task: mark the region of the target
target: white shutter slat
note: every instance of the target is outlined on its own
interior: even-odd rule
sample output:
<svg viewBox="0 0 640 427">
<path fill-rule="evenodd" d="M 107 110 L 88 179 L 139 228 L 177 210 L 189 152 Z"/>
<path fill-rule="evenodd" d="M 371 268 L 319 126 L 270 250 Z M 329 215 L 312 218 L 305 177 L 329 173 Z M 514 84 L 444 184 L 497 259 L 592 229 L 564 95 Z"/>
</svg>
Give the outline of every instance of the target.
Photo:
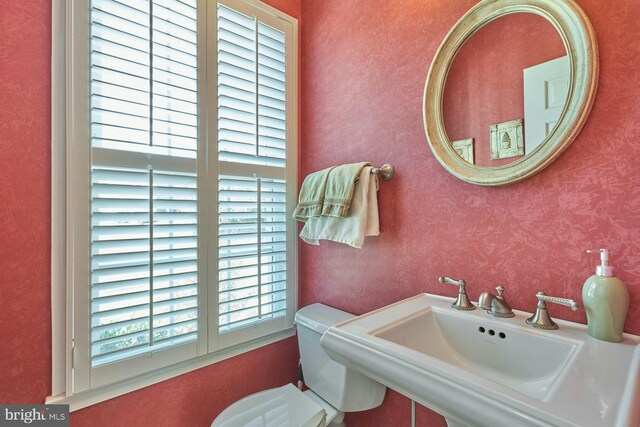
<svg viewBox="0 0 640 427">
<path fill-rule="evenodd" d="M 154 8 L 154 15 L 153 24 L 154 30 L 170 36 L 174 40 L 181 42 L 187 43 L 192 45 L 192 49 L 196 49 L 197 39 L 197 32 L 192 28 L 190 28 L 190 23 L 191 19 L 169 10 L 155 3 Z"/>
<path fill-rule="evenodd" d="M 97 66 L 92 67 L 92 80 L 139 91 L 145 92 L 148 90 L 149 82 L 148 73 L 141 77 L 142 76 L 132 74 L 127 71 L 116 70 L 106 67 L 95 65 Z"/>
<path fill-rule="evenodd" d="M 155 3 L 169 9 L 175 13 L 178 13 L 192 20 L 196 20 L 197 16 L 196 0 L 156 0 Z"/>
<path fill-rule="evenodd" d="M 158 45 L 186 55 L 197 56 L 197 48 L 195 44 L 189 41 L 182 40 L 173 36 L 170 32 L 162 31 L 154 29 L 153 32 L 153 41 L 154 45 Z"/>
<path fill-rule="evenodd" d="M 164 81 L 157 81 L 153 86 L 153 94 L 156 95 L 172 98 L 194 104 L 197 103 L 197 94 L 195 90 L 190 89 L 186 89 L 172 83 Z"/>
<path fill-rule="evenodd" d="M 197 137 L 197 134 L 193 136 L 193 129 L 197 130 L 197 116 L 193 114 L 181 112 L 175 109 L 154 107 L 153 110 L 153 115 L 156 120 L 168 126 L 175 124 L 182 126 L 187 126 L 189 137 Z M 168 129 L 165 132 L 170 133 Z"/>
<path fill-rule="evenodd" d="M 271 109 L 279 110 L 284 112 L 285 110 L 285 103 L 282 99 L 277 99 L 262 95 L 259 95 L 259 102 L 262 107 L 267 107 Z"/>
<path fill-rule="evenodd" d="M 187 76 L 173 72 L 167 72 L 167 71 L 154 68 L 153 73 L 154 83 L 159 84 L 163 84 L 181 89 L 181 90 L 196 93 L 197 89 L 196 71 L 194 70 Z"/>
<path fill-rule="evenodd" d="M 94 343 L 98 341 L 100 336 L 106 331 L 116 326 L 123 329 L 133 328 L 141 323 L 140 319 L 133 319 L 125 321 L 122 322 L 114 323 L 103 326 L 92 328 L 92 338 L 94 339 Z"/>
<path fill-rule="evenodd" d="M 172 323 L 171 325 L 157 326 L 154 329 L 154 342 L 159 343 L 168 340 L 176 340 L 176 336 L 182 339 L 194 337 L 197 326 L 197 319 L 188 319 Z"/>
<path fill-rule="evenodd" d="M 136 49 L 144 52 L 149 42 L 149 38 L 148 31 L 145 31 L 144 25 L 142 25 L 118 18 L 114 17 L 114 19 L 106 21 L 106 19 L 102 22 L 93 22 L 91 26 L 92 28 L 92 37 L 103 40 L 107 40 Z"/>
<path fill-rule="evenodd" d="M 260 106 L 260 117 L 267 117 L 278 120 L 284 121 L 286 120 L 286 116 L 284 108 L 284 103 L 282 103 L 281 108 L 275 108 L 262 104 Z"/>
<path fill-rule="evenodd" d="M 277 101 L 282 101 L 283 103 L 284 97 L 284 92 L 280 90 L 274 89 L 268 86 L 264 85 L 259 85 L 259 93 L 261 97 L 274 99 L 272 100 Z"/>
<path fill-rule="evenodd" d="M 148 326 L 148 322 L 144 322 L 134 325 L 137 326 L 134 332 L 124 334 L 93 341 L 92 350 L 94 352 L 98 352 L 102 355 L 118 352 L 125 346 L 129 348 L 134 348 L 143 345 L 148 345 L 149 339 Z"/>
<path fill-rule="evenodd" d="M 148 121 L 149 115 L 149 103 L 141 103 L 117 99 L 101 96 L 95 96 L 93 104 L 94 108 L 101 111 L 116 112 L 124 113 L 130 115 L 142 117 L 146 118 Z"/>
<path fill-rule="evenodd" d="M 153 71 L 165 71 L 170 73 L 170 74 L 186 78 L 193 80 L 193 76 L 197 73 L 197 67 L 191 64 L 181 62 L 174 57 L 174 51 L 170 51 L 163 55 L 157 53 L 159 52 L 154 52 L 153 59 Z"/>
<path fill-rule="evenodd" d="M 232 246 L 220 247 L 219 249 L 220 253 L 219 262 L 228 261 L 235 257 L 241 257 L 250 254 L 257 254 L 258 247 L 257 243 L 241 244 L 237 244 Z M 285 242 L 261 242 L 261 253 L 272 253 L 285 250 L 286 246 Z"/>
<path fill-rule="evenodd" d="M 137 54 L 125 59 L 117 55 L 117 51 L 112 54 L 98 49 L 99 46 L 94 46 L 92 53 L 92 61 L 95 67 L 99 67 L 102 69 L 112 71 L 127 70 L 124 74 L 129 75 L 147 78 L 149 78 L 149 65 L 148 56 L 145 61 L 145 58 L 142 53 L 136 52 Z M 99 76 L 95 72 L 94 76 Z"/>
<path fill-rule="evenodd" d="M 226 291 L 220 293 L 220 299 L 224 301 L 230 301 L 239 302 L 258 295 L 258 285 L 246 288 Z M 275 295 L 282 296 L 286 291 L 284 284 L 286 282 L 278 282 L 278 284 L 274 286 L 270 285 L 263 285 L 261 294 L 263 297 L 267 297 L 271 295 Z M 224 309 L 227 310 L 232 306 L 225 306 Z"/>
<path fill-rule="evenodd" d="M 118 310 L 142 304 L 147 305 L 149 302 L 149 293 L 145 290 L 141 291 L 131 292 L 101 297 L 96 297 L 92 298 L 92 308 L 95 313 L 100 313 L 99 316 L 108 316 L 112 310 Z M 106 309 L 103 307 L 113 307 L 110 309 Z"/>
<path fill-rule="evenodd" d="M 234 67 L 238 65 L 238 62 L 248 64 L 247 69 L 252 70 L 255 68 L 255 42 L 251 39 L 249 39 L 229 33 L 226 37 L 219 37 L 218 44 L 218 52 L 225 54 L 218 60 L 228 64 Z"/>
<path fill-rule="evenodd" d="M 91 116 L 93 124 L 100 125 L 107 125 L 139 131 L 148 132 L 150 128 L 148 117 L 128 115 L 116 112 L 102 111 L 93 108 Z"/>
<path fill-rule="evenodd" d="M 226 318 L 242 312 L 247 313 L 247 309 L 254 308 L 260 308 L 263 310 L 269 311 L 273 306 L 286 301 L 286 291 L 277 291 L 259 295 L 256 288 L 251 288 L 245 293 L 238 293 L 234 295 L 232 301 L 224 305 L 219 314 L 220 316 Z M 244 319 L 249 320 L 249 317 L 244 317 Z"/>
<path fill-rule="evenodd" d="M 98 37 L 92 38 L 91 51 L 94 59 L 100 55 L 104 55 L 108 57 L 125 59 L 133 63 L 149 66 L 150 60 L 148 53 L 145 51 L 137 49 L 127 44 L 122 44 L 110 39 L 103 39 Z"/>
<path fill-rule="evenodd" d="M 245 70 L 232 64 L 227 64 L 223 62 L 219 62 L 217 71 L 218 73 L 218 85 L 221 86 L 226 82 L 230 82 L 226 86 L 232 87 L 232 82 L 236 82 L 241 84 L 245 84 L 249 83 L 255 86 L 256 77 L 254 69 L 249 70 Z M 217 95 L 222 98 L 221 94 Z M 256 101 L 253 98 L 252 101 Z"/>
<path fill-rule="evenodd" d="M 133 2 L 129 2 L 125 0 L 94 0 L 90 3 L 93 8 L 98 9 L 118 15 L 126 16 L 130 19 L 137 20 L 132 17 L 138 16 L 137 22 L 147 16 L 147 12 L 149 9 L 149 0 L 140 0 Z"/>
<path fill-rule="evenodd" d="M 259 33 L 261 37 L 261 41 L 267 45 L 273 48 L 278 50 L 284 54 L 285 50 L 285 34 L 279 30 L 275 29 L 270 26 L 263 23 L 259 23 Z"/>
<path fill-rule="evenodd" d="M 165 95 L 154 94 L 153 98 L 154 102 L 154 112 L 159 110 L 163 110 L 165 112 L 174 112 L 188 115 L 190 117 L 194 117 L 197 121 L 196 113 L 197 115 L 196 107 L 193 103 L 180 100 L 164 96 Z"/>
<path fill-rule="evenodd" d="M 98 311 L 92 311 L 92 326 L 112 325 L 125 320 L 137 319 L 141 321 L 149 320 L 150 307 L 148 303 L 132 304 L 128 305 L 123 305 L 119 307 L 101 311 L 99 308 Z M 114 327 L 108 329 L 96 339 L 105 339 L 113 336 L 133 332 L 130 330 L 122 330 L 119 328 L 112 328 Z"/>
<path fill-rule="evenodd" d="M 153 58 L 155 63 L 159 58 L 179 64 L 195 68 L 197 67 L 197 56 L 191 53 L 187 53 L 159 44 L 155 44 L 153 51 Z M 159 62 L 155 65 L 159 66 Z"/>
<path fill-rule="evenodd" d="M 147 276 L 142 278 L 108 282 L 95 284 L 92 288 L 92 294 L 94 298 L 101 295 L 106 296 L 115 295 L 128 292 L 133 292 L 149 289 L 149 280 Z M 192 271 L 183 273 L 171 274 L 164 276 L 154 276 L 154 283 L 155 289 L 161 289 L 189 285 L 197 281 L 197 274 Z"/>
<path fill-rule="evenodd" d="M 219 271 L 227 270 L 235 268 L 233 265 L 233 262 L 243 262 L 242 266 L 243 265 L 259 265 L 258 261 L 257 261 L 259 257 L 257 253 L 249 253 L 251 254 L 246 254 L 234 256 L 226 256 L 225 259 L 219 261 Z M 270 262 L 281 261 L 286 261 L 286 251 L 280 251 L 278 252 L 274 252 L 270 254 L 261 254 L 263 264 Z"/>
<path fill-rule="evenodd" d="M 258 74 L 269 76 L 269 75 L 282 76 L 284 81 L 285 67 L 285 63 L 278 60 L 265 54 L 261 51 L 258 55 Z"/>
<path fill-rule="evenodd" d="M 218 28 L 235 28 L 241 31 L 246 31 L 247 37 L 253 37 L 255 25 L 254 23 L 254 19 L 241 13 L 224 6 L 218 5 Z"/>
</svg>

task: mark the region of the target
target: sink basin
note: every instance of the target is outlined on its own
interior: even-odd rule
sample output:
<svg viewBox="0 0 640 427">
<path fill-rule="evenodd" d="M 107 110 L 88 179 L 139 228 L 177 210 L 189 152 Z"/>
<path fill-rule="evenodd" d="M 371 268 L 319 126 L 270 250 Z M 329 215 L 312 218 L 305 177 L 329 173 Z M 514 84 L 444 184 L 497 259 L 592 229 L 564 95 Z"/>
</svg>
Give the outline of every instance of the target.
<svg viewBox="0 0 640 427">
<path fill-rule="evenodd" d="M 542 399 L 549 395 L 560 374 L 566 370 L 568 363 L 580 345 L 579 341 L 554 338 L 538 334 L 522 329 L 509 329 L 496 324 L 487 322 L 483 316 L 468 316 L 469 312 L 459 312 L 450 308 L 430 307 L 423 311 L 396 322 L 377 331 L 372 331 L 372 335 L 440 360 L 525 394 L 536 399 Z"/>
<path fill-rule="evenodd" d="M 331 327 L 322 338 L 322 345 L 332 358 L 411 398 L 445 416 L 451 425 L 474 426 L 638 426 L 640 421 L 640 337 L 625 334 L 625 342 L 616 344 L 595 340 L 587 335 L 585 325 L 556 320 L 561 329 L 553 331 L 538 330 L 524 324 L 530 313 L 515 311 L 516 317 L 508 319 L 491 317 L 484 310 L 460 311 L 450 308 L 451 298 L 427 294 L 421 294 Z"/>
</svg>

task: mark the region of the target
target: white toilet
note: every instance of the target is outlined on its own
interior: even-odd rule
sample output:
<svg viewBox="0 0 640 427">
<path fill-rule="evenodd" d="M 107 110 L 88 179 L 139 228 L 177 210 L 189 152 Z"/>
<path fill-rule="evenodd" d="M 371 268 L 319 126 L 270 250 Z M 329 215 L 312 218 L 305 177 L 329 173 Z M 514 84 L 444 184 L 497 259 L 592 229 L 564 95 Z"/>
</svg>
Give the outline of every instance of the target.
<svg viewBox="0 0 640 427">
<path fill-rule="evenodd" d="M 295 318 L 304 380 L 309 389 L 303 392 L 291 384 L 253 394 L 242 399 L 229 406 L 214 420 L 212 427 L 344 427 L 344 412 L 362 411 L 377 407 L 382 403 L 386 391 L 386 387 L 330 359 L 319 344 L 323 334 L 329 327 L 355 316 L 321 304 L 313 304 L 298 311 Z"/>
</svg>

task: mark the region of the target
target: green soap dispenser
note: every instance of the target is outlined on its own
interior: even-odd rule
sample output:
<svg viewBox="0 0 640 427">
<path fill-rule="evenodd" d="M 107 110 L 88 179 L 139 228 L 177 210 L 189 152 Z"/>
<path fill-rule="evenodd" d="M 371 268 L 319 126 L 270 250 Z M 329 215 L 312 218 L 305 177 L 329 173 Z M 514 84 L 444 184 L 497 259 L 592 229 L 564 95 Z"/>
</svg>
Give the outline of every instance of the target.
<svg viewBox="0 0 640 427">
<path fill-rule="evenodd" d="M 615 270 L 608 265 L 609 255 L 607 248 L 598 250 L 588 250 L 587 253 L 600 253 L 601 264 L 596 267 L 596 274 L 588 278 L 584 284 L 582 291 L 583 304 L 586 310 L 588 325 L 588 333 L 591 337 L 601 340 L 612 342 L 623 342 L 622 333 L 629 305 L 629 292 L 621 280 L 613 275 Z"/>
</svg>

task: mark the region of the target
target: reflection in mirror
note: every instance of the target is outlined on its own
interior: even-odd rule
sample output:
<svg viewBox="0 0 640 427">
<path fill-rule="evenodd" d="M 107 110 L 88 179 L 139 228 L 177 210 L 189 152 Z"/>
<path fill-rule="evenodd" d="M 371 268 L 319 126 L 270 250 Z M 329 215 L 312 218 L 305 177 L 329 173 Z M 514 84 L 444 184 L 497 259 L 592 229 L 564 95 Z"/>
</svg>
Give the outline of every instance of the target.
<svg viewBox="0 0 640 427">
<path fill-rule="evenodd" d="M 570 83 L 570 63 L 560 35 L 548 20 L 532 13 L 513 13 L 494 20 L 485 25 L 470 37 L 456 54 L 447 77 L 443 99 L 443 119 L 449 142 L 473 139 L 473 144 L 464 155 L 458 146 L 454 147 L 456 151 L 465 161 L 487 167 L 508 164 L 534 151 L 553 130 L 563 111 Z"/>
</svg>

